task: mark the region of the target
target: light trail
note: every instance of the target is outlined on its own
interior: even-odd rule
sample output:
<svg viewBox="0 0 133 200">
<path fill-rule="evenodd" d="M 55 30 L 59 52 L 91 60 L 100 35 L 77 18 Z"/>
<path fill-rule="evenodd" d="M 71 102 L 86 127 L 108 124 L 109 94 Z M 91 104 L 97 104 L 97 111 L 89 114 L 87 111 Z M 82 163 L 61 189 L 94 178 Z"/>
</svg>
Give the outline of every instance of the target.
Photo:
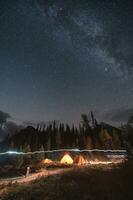
<svg viewBox="0 0 133 200">
<path fill-rule="evenodd" d="M 0 153 L 0 156 L 5 155 L 26 155 L 33 154 L 46 153 L 50 153 L 63 152 L 67 151 L 68 152 L 75 152 L 79 153 L 86 152 L 97 152 L 112 153 L 127 153 L 127 151 L 125 150 L 117 150 L 119 149 L 115 150 L 107 149 L 108 150 L 100 149 L 90 149 L 92 150 L 84 149 L 83 150 L 77 149 L 58 149 L 56 150 L 52 150 L 42 151 L 26 152 L 9 151 L 3 152 Z"/>
</svg>

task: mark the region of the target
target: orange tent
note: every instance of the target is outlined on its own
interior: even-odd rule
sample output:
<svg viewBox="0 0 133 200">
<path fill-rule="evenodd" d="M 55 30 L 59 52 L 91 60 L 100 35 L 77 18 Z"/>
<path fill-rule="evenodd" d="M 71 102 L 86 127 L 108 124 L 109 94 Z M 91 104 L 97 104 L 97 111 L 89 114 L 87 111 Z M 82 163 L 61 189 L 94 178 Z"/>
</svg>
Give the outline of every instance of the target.
<svg viewBox="0 0 133 200">
<path fill-rule="evenodd" d="M 74 160 L 74 164 L 81 165 L 87 164 L 87 159 L 86 161 L 82 155 L 78 155 L 80 156 L 76 156 Z"/>
<path fill-rule="evenodd" d="M 70 155 L 66 154 L 67 155 L 64 155 L 60 162 L 62 164 L 73 164 L 73 160 Z"/>
</svg>

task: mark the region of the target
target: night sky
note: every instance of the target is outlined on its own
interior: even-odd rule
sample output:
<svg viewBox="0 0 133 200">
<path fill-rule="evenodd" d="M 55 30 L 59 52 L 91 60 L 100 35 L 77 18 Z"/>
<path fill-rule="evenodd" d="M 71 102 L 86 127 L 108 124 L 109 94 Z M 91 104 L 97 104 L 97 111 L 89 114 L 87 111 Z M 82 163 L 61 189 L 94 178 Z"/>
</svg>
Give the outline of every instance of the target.
<svg viewBox="0 0 133 200">
<path fill-rule="evenodd" d="M 118 123 L 126 121 L 129 115 L 133 114 L 133 1 L 124 0 L 84 0 L 80 1 L 64 0 L 49 1 L 43 0 L 0 0 L 0 110 L 10 113 L 15 120 L 25 121 L 36 120 L 46 121 L 57 120 L 70 123 L 77 123 L 80 119 L 81 114 L 93 111 L 98 119 L 114 123 Z"/>
</svg>

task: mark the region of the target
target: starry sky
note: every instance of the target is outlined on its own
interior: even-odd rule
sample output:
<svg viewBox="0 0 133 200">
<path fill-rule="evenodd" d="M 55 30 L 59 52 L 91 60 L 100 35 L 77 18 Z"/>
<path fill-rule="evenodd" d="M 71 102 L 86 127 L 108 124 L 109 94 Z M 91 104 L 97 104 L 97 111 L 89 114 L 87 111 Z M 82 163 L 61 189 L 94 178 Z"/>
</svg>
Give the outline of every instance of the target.
<svg viewBox="0 0 133 200">
<path fill-rule="evenodd" d="M 84 0 L 80 1 L 68 0 L 12 0 L 0 0 L 0 110 L 10 113 L 15 120 L 25 121 L 36 120 L 46 121 L 57 120 L 70 123 L 72 122 L 77 123 L 80 119 L 81 114 L 93 111 L 98 119 L 113 123 L 118 123 L 125 122 L 129 115 L 133 115 L 133 2 L 128 0 Z"/>
</svg>

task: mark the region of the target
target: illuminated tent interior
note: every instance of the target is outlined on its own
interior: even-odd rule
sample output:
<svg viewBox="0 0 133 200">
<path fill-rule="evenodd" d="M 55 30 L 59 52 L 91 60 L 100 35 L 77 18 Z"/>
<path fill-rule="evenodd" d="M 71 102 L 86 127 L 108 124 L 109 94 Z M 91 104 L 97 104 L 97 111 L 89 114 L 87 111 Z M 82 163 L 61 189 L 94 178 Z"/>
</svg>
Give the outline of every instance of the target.
<svg viewBox="0 0 133 200">
<path fill-rule="evenodd" d="M 64 155 L 60 162 L 62 164 L 73 164 L 73 160 L 70 155 L 66 154 L 67 155 Z"/>
</svg>

